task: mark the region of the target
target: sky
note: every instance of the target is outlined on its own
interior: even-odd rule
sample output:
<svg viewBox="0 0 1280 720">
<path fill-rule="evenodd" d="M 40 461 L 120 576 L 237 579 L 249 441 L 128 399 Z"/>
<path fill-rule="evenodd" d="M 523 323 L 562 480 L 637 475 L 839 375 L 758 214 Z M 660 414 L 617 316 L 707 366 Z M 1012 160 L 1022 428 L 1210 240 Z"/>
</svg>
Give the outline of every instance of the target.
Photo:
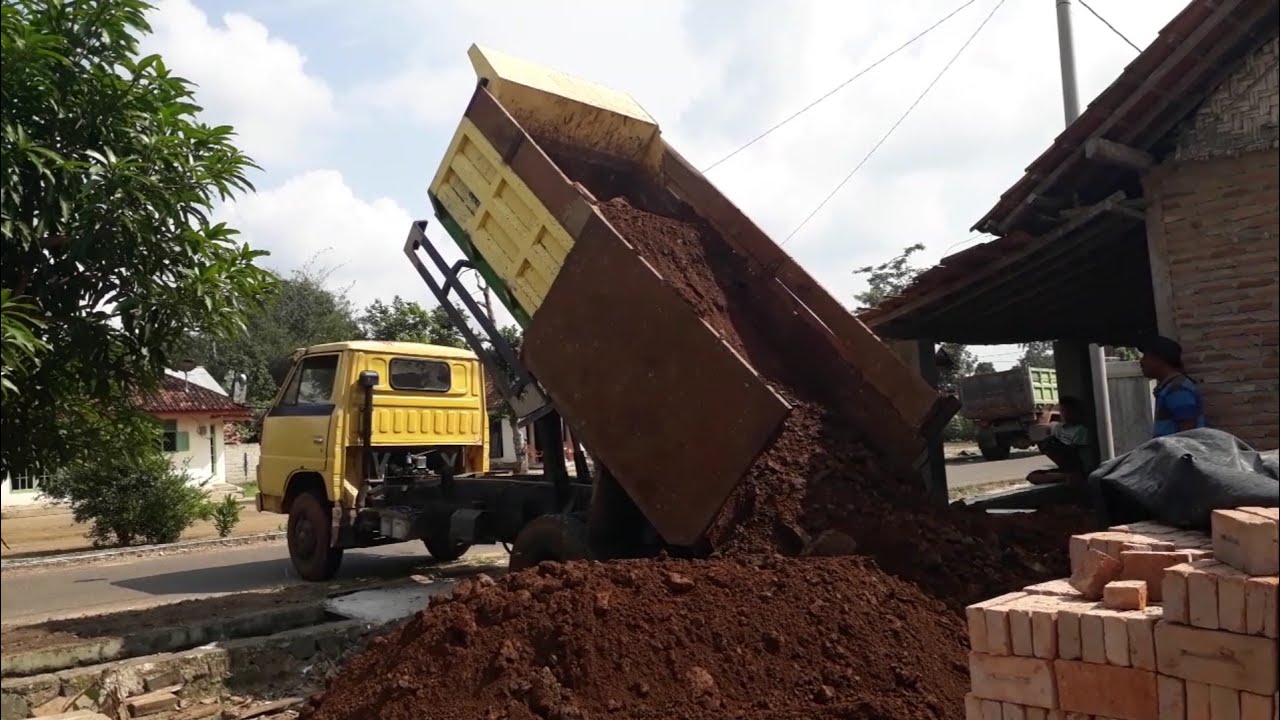
<svg viewBox="0 0 1280 720">
<path fill-rule="evenodd" d="M 257 190 L 219 208 L 217 214 L 240 230 L 245 241 L 272 254 L 263 264 L 282 273 L 307 265 L 330 270 L 330 285 L 345 290 L 357 306 L 398 295 L 430 305 L 435 302 L 400 250 L 413 219 L 432 219 L 431 236 L 453 247 L 433 221 L 426 191 L 476 83 L 465 51 L 474 42 L 630 93 L 657 120 L 668 143 L 703 169 L 869 66 L 967 1 L 917 0 L 907 3 L 837 0 L 658 0 L 643 3 L 573 0 L 158 0 L 143 51 L 161 53 L 172 70 L 195 83 L 205 121 L 235 126 L 239 144 L 263 169 L 252 177 Z M 713 182 L 777 241 L 787 238 L 870 152 L 994 9 L 991 19 L 930 91 L 842 188 L 784 246 L 832 294 L 851 307 L 865 284 L 855 269 L 888 260 L 910 245 L 923 242 L 922 265 L 986 239 L 968 231 L 1063 127 L 1055 0 L 973 0 L 951 19 L 805 113 L 707 173 Z M 1076 1 L 1073 19 L 1081 99 L 1087 103 L 1114 79 L 1138 52 Z M 1088 0 L 1089 6 L 1141 48 L 1185 5 L 1184 0 Z M 980 356 L 1004 368 L 1017 360 L 1016 347 L 981 348 Z"/>
</svg>

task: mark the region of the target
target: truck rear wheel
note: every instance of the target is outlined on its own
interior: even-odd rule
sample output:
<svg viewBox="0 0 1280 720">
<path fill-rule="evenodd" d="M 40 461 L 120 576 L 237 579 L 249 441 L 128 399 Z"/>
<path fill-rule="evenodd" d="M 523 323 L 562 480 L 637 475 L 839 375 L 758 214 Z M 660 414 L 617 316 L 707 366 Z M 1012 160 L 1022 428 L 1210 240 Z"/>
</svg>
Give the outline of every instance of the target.
<svg viewBox="0 0 1280 720">
<path fill-rule="evenodd" d="M 315 493 L 305 492 L 293 500 L 290 509 L 287 530 L 287 542 L 291 561 L 300 578 L 310 581 L 325 581 L 333 578 L 340 566 L 343 555 L 343 549 L 331 547 L 331 519 L 325 503 Z"/>
<path fill-rule="evenodd" d="M 588 533 L 588 526 L 584 516 L 577 514 L 556 514 L 537 517 L 522 528 L 512 546 L 509 563 L 509 571 L 517 571 L 526 569 L 547 561 L 562 562 L 574 560 L 593 559 Z"/>
<path fill-rule="evenodd" d="M 984 459 L 991 461 L 1000 461 L 1008 459 L 1011 453 L 1011 444 L 1006 440 L 998 437 L 994 437 L 987 440 L 979 439 L 979 450 Z"/>
<path fill-rule="evenodd" d="M 470 544 L 463 542 L 449 542 L 447 529 L 440 537 L 427 537 L 422 540 L 431 557 L 440 562 L 452 562 L 463 556 L 471 548 Z"/>
</svg>

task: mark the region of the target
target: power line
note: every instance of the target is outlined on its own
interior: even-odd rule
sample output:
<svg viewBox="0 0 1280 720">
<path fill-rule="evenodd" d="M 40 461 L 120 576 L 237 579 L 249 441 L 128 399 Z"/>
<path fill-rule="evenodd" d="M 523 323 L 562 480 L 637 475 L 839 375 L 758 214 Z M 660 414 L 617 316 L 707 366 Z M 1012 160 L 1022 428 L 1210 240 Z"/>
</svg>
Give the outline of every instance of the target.
<svg viewBox="0 0 1280 720">
<path fill-rule="evenodd" d="M 971 35 L 915 100 L 862 159 L 813 210 L 784 239 L 780 245 L 784 245 L 792 239 L 848 182 L 869 160 L 936 85 L 988 23 L 998 9 L 1004 4 L 1005 0 L 999 0 Z"/>
<path fill-rule="evenodd" d="M 1084 0 L 1079 0 L 1080 4 L 1097 19 L 1101 22 L 1115 34 L 1135 50 L 1141 53 L 1142 49 L 1134 43 L 1114 26 L 1096 11 Z"/>
<path fill-rule="evenodd" d="M 702 170 L 706 173 L 743 151 L 826 100 L 873 69 L 916 42 L 976 1 L 968 0 L 966 2 L 906 42 L 847 79 L 823 95 L 753 138 Z"/>
</svg>

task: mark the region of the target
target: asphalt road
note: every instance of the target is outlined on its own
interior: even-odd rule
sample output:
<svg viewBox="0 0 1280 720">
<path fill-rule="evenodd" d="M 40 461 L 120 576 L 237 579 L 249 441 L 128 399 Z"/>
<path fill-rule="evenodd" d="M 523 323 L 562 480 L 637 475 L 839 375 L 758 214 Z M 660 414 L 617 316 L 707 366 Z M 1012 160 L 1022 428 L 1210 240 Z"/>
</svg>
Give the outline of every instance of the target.
<svg viewBox="0 0 1280 720">
<path fill-rule="evenodd" d="M 1037 469 L 1054 466 L 1052 461 L 1040 454 L 1036 453 L 1000 461 L 986 461 L 979 458 L 962 458 L 950 460 L 947 465 L 948 487 L 955 489 L 998 482 L 1024 479 L 1028 473 Z"/>
<path fill-rule="evenodd" d="M 95 614 L 229 593 L 262 590 L 301 583 L 292 570 L 284 543 L 275 543 L 129 560 L 115 563 L 6 574 L 0 578 L 0 622 L 6 624 L 81 614 Z M 348 551 L 338 578 L 403 577 L 416 572 L 430 571 L 432 564 L 419 542 Z M 951 460 L 947 466 L 949 484 L 952 489 L 1024 478 L 1032 470 L 1052 464 L 1046 458 L 1037 454 L 996 462 L 964 458 Z M 472 555 L 503 552 L 495 545 L 472 549 Z"/>
<path fill-rule="evenodd" d="M 269 589 L 303 583 L 292 570 L 283 541 L 266 544 L 135 559 L 113 564 L 98 564 L 41 571 L 6 573 L 0 579 L 0 624 L 29 623 L 49 618 L 103 613 L 230 593 Z M 347 551 L 337 580 L 370 577 L 402 577 L 419 572 L 429 573 L 434 565 L 419 542 Z M 471 555 L 503 553 L 498 545 L 473 548 Z"/>
</svg>

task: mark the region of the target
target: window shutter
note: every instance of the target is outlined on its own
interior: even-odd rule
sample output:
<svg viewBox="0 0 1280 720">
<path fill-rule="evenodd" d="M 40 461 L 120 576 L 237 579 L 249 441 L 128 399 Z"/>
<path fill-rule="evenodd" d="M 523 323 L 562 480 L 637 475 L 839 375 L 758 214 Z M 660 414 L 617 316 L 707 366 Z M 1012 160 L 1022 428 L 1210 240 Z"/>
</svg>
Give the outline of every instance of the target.
<svg viewBox="0 0 1280 720">
<path fill-rule="evenodd" d="M 175 439 L 176 440 L 175 449 L 178 452 L 185 452 L 189 451 L 189 432 L 177 432 Z"/>
</svg>

